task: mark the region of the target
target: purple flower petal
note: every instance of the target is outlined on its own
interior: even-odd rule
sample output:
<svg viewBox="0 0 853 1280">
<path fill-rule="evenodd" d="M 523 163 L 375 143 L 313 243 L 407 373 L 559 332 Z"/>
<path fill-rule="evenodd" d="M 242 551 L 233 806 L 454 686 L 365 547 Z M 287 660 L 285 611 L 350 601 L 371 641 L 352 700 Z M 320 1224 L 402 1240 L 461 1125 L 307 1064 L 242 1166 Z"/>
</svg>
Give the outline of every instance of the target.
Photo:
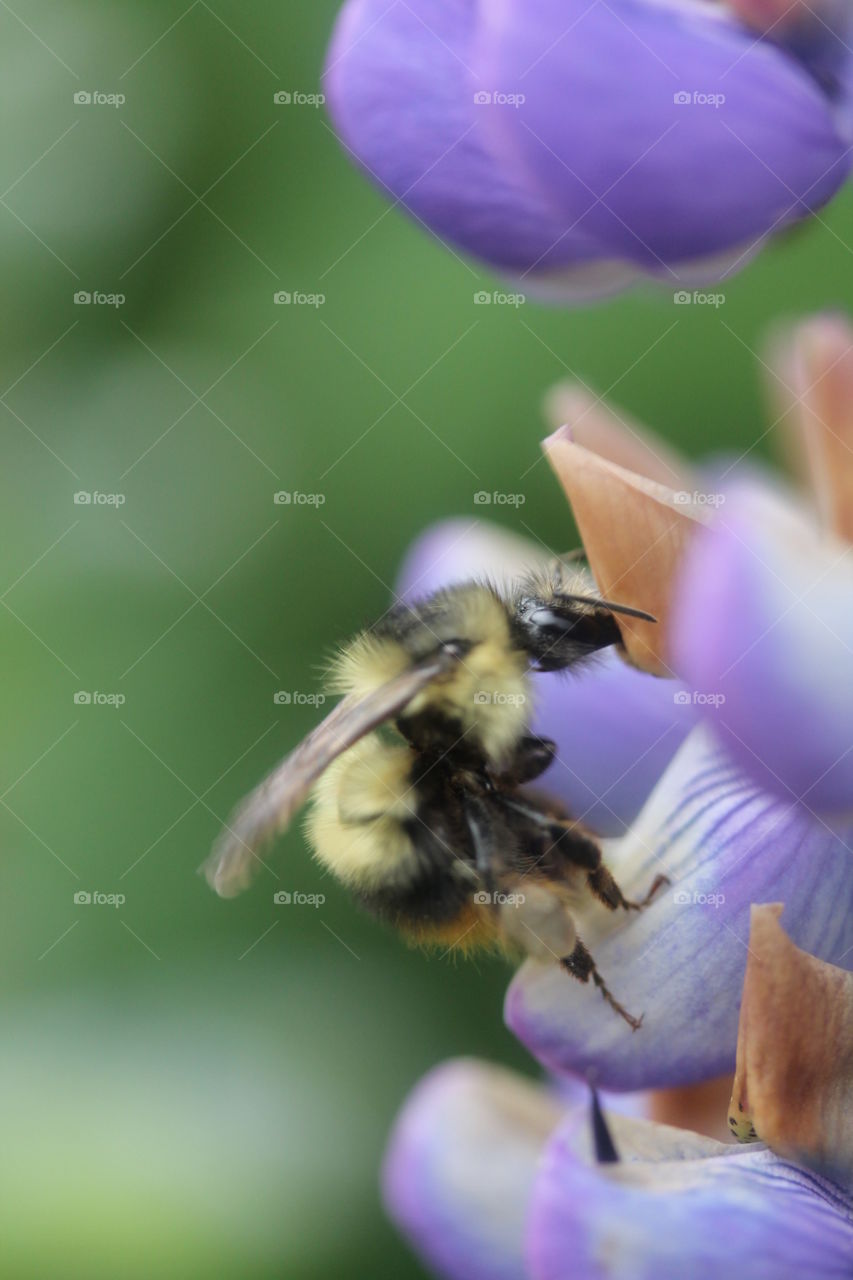
<svg viewBox="0 0 853 1280">
<path fill-rule="evenodd" d="M 561 1116 L 559 1107 L 544 1090 L 508 1072 L 471 1061 L 447 1063 L 427 1076 L 408 1100 L 392 1136 L 382 1179 L 388 1212 L 430 1266 L 454 1280 L 526 1280 L 522 1252 L 528 1199 L 542 1147 Z"/>
<path fill-rule="evenodd" d="M 556 966 L 527 961 L 508 990 L 505 1013 L 508 1026 L 549 1069 L 583 1074 L 593 1069 L 602 1087 L 628 1090 L 694 1083 L 734 1069 L 739 1004 L 747 955 L 751 902 L 784 901 L 786 927 L 796 944 L 822 959 L 853 968 L 853 876 L 850 871 L 851 831 L 837 835 L 798 807 L 758 790 L 700 729 L 689 737 L 665 773 L 628 836 L 605 847 L 605 859 L 629 897 L 642 896 L 658 873 L 669 875 L 672 884 L 639 916 L 610 915 L 594 904 L 578 915 L 578 929 L 617 999 L 645 1022 L 633 1033 L 592 987 L 579 984 Z"/>
<path fill-rule="evenodd" d="M 523 269 L 541 258 L 550 262 L 549 248 L 559 239 L 563 226 L 533 190 L 520 186 L 484 143 L 484 112 L 474 99 L 478 86 L 471 64 L 471 48 L 476 31 L 477 5 L 471 0 L 407 0 L 407 4 L 380 0 L 350 0 L 341 13 L 327 60 L 325 83 L 331 113 L 341 139 L 369 174 L 397 201 L 439 235 L 502 267 Z"/>
<path fill-rule="evenodd" d="M 380 186 L 429 230 L 509 273 L 535 294 L 584 298 L 624 289 L 646 271 L 698 285 L 743 266 L 768 234 L 816 210 L 835 193 L 850 171 L 846 148 L 852 59 L 836 37 L 830 72 L 817 73 L 769 40 L 758 40 L 720 6 L 693 0 L 613 0 L 613 4 L 589 4 L 584 0 L 495 0 L 487 6 L 469 0 L 349 0 L 342 10 L 328 56 L 325 85 L 333 118 L 344 145 Z"/>
<path fill-rule="evenodd" d="M 535 675 L 533 731 L 558 742 L 558 757 L 541 784 L 566 804 L 572 813 L 601 835 L 620 835 L 634 818 L 694 722 L 693 709 L 679 700 L 680 685 L 636 671 L 611 652 L 576 676 L 555 674 Z M 421 536 L 407 554 L 397 586 L 404 598 L 423 596 L 455 581 L 487 576 L 504 584 L 548 556 L 532 543 L 486 523 L 459 519 L 439 523 Z"/>
<path fill-rule="evenodd" d="M 613 1120 L 613 1130 L 623 1163 L 598 1167 L 591 1158 L 587 1123 L 571 1116 L 549 1141 L 535 1189 L 528 1231 L 527 1257 L 534 1280 L 625 1280 L 716 1280 L 728 1274 L 743 1280 L 838 1280 L 848 1274 L 853 1250 L 853 1201 L 833 1184 L 781 1162 L 767 1150 L 745 1150 L 694 1138 L 692 1151 L 686 1134 L 642 1121 Z"/>
<path fill-rule="evenodd" d="M 818 209 L 844 182 L 851 164 L 831 101 L 808 71 L 787 53 L 743 28 L 718 5 L 652 0 L 611 0 L 606 4 L 589 4 L 584 0 L 496 0 L 483 7 L 476 65 L 486 85 L 506 95 L 524 95 L 521 105 L 499 105 L 488 112 L 494 144 L 511 162 L 562 216 L 564 236 L 597 243 L 606 254 L 637 263 L 652 271 L 752 242 Z"/>
<path fill-rule="evenodd" d="M 533 731 L 558 743 L 558 757 L 540 781 L 542 786 L 566 804 L 571 813 L 601 836 L 619 836 L 630 826 L 690 729 L 692 718 L 687 707 L 674 701 L 680 687 L 675 681 L 662 680 L 631 668 L 616 653 L 603 654 L 591 668 L 578 675 L 543 674 L 536 677 L 536 708 L 533 720 Z"/>
<path fill-rule="evenodd" d="M 674 637 L 677 665 L 691 686 L 720 705 L 705 703 L 704 710 L 735 759 L 764 788 L 821 814 L 851 814 L 853 805 L 853 548 L 820 542 L 814 531 L 759 489 L 751 488 L 731 495 L 720 509 L 713 529 L 702 531 L 688 555 L 679 588 Z"/>
</svg>

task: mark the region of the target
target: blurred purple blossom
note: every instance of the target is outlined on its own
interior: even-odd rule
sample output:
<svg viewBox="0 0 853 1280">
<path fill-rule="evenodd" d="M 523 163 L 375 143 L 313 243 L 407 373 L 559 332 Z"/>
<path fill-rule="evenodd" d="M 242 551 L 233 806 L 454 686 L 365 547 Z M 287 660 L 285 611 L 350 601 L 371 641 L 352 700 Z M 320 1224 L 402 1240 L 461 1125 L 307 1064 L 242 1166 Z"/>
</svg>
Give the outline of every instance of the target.
<svg viewBox="0 0 853 1280">
<path fill-rule="evenodd" d="M 349 0 L 341 12 L 328 56 L 325 85 L 333 119 L 344 146 L 384 192 L 435 235 L 522 281 L 529 293 L 580 298 L 615 291 L 646 275 L 671 284 L 701 283 L 738 269 L 773 234 L 821 209 L 847 178 L 853 132 L 849 7 L 822 2 L 801 19 L 775 25 L 763 39 L 723 4 L 697 0 L 498 0 L 484 6 L 469 0 Z"/>
<path fill-rule="evenodd" d="M 565 1106 L 546 1089 L 482 1063 L 451 1062 L 431 1073 L 413 1093 L 397 1123 L 386 1162 L 384 1184 L 387 1209 L 431 1268 L 449 1280 L 626 1280 L 716 1280 L 728 1274 L 746 1280 L 837 1280 L 848 1275 L 853 1251 L 853 1198 L 851 1190 L 779 1159 L 767 1149 L 731 1146 L 676 1128 L 611 1113 L 608 1118 L 621 1162 L 598 1165 L 593 1153 L 587 1107 Z"/>
</svg>

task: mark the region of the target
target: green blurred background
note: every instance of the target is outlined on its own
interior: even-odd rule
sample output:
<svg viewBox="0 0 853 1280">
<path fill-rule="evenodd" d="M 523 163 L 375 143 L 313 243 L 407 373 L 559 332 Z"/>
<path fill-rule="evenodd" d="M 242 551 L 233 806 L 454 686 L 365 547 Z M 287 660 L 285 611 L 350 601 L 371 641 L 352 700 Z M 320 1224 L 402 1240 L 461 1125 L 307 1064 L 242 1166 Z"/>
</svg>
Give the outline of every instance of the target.
<svg viewBox="0 0 853 1280">
<path fill-rule="evenodd" d="M 379 1209 L 376 1175 L 391 1119 L 413 1081 L 444 1056 L 474 1053 L 533 1069 L 500 1022 L 507 968 L 491 958 L 465 965 L 413 952 L 364 918 L 312 864 L 296 831 L 281 848 L 280 878 L 229 904 L 217 900 L 194 873 L 231 804 L 314 723 L 311 705 L 276 705 L 275 691 L 313 692 L 328 647 L 383 611 L 405 546 L 428 523 L 446 515 L 477 516 L 475 490 L 524 491 L 525 507 L 498 517 L 560 549 L 574 541 L 566 505 L 539 454 L 541 395 L 570 368 L 693 454 L 753 442 L 764 428 L 754 347 L 777 317 L 851 301 L 846 195 L 815 225 L 774 246 L 726 289 L 725 308 L 674 308 L 670 294 L 642 294 L 577 311 L 473 305 L 474 292 L 495 282 L 448 252 L 386 203 L 349 164 L 320 108 L 273 102 L 276 91 L 316 93 L 335 2 L 31 0 L 0 7 L 4 120 L 0 241 L 5 300 L 0 364 L 4 481 L 0 626 L 6 673 L 0 752 L 3 1030 L 0 1047 L 3 1118 L 3 1275 L 109 1277 L 421 1276 Z M 271 887 L 327 895 L 323 908 L 274 906 Z M 326 295 L 323 306 L 274 305 L 276 291 Z M 276 491 L 323 494 L 323 506 L 273 504 Z M 122 306 L 74 304 L 77 291 L 126 295 Z M 125 895 L 123 906 L 75 904 L 78 891 Z M 123 106 L 74 103 L 79 91 L 125 95 Z M 123 503 L 74 504 L 75 492 L 122 495 Z M 124 704 L 74 703 L 78 691 L 122 696 Z"/>
</svg>

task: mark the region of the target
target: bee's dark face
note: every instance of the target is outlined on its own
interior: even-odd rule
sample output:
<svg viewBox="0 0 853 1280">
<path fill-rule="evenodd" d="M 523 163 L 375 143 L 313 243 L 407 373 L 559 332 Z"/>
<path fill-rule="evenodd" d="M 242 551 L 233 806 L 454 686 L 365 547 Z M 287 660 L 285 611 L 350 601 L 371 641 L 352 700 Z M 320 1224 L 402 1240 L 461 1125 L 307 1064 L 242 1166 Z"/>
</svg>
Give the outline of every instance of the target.
<svg viewBox="0 0 853 1280">
<path fill-rule="evenodd" d="M 539 671 L 563 670 L 582 658 L 602 649 L 621 642 L 621 633 L 611 613 L 606 610 L 552 599 L 526 597 L 518 601 L 516 623 L 523 645 Z"/>
</svg>

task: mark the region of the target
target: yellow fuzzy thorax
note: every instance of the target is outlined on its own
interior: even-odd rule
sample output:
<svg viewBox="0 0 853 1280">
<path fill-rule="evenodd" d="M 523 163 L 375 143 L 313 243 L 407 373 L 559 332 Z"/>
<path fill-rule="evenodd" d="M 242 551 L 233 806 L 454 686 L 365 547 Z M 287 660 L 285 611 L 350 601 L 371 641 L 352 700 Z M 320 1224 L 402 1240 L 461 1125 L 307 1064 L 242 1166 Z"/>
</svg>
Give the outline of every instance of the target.
<svg viewBox="0 0 853 1280">
<path fill-rule="evenodd" d="M 405 710 L 410 717 L 431 709 L 459 724 L 459 734 L 478 744 L 491 763 L 502 765 L 530 721 L 531 712 L 527 657 L 513 644 L 507 608 L 493 589 L 483 584 L 473 584 L 450 590 L 437 598 L 438 607 L 418 616 L 418 626 L 401 637 L 363 633 L 342 651 L 331 670 L 330 690 L 365 697 L 431 651 L 441 641 L 462 637 L 471 644 L 470 650 L 449 672 L 417 695 Z"/>
</svg>

